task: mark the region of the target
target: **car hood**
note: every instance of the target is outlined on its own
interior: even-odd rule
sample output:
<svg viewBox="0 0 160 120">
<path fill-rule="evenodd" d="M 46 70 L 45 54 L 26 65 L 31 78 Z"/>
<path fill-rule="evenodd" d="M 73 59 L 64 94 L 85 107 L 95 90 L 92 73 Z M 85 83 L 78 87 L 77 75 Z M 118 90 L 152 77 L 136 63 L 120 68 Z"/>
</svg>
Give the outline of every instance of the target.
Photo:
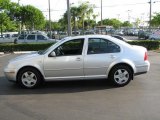
<svg viewBox="0 0 160 120">
<path fill-rule="evenodd" d="M 25 59 L 26 60 L 31 58 L 35 58 L 39 56 L 38 52 L 32 52 L 32 53 L 21 55 L 15 58 L 10 60 L 10 62 L 19 61 L 20 60 L 24 60 Z"/>
</svg>

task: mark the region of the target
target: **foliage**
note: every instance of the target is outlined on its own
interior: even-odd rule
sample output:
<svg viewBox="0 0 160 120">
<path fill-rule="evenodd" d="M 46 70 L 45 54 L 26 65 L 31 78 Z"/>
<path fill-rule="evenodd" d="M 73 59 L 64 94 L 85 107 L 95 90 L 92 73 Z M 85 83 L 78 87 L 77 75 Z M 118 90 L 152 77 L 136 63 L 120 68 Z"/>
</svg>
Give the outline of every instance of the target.
<svg viewBox="0 0 160 120">
<path fill-rule="evenodd" d="M 157 27 L 159 27 L 160 25 L 160 13 L 156 13 L 156 14 L 151 21 L 151 25 Z"/>
<path fill-rule="evenodd" d="M 159 49 L 160 45 L 160 41 L 155 40 L 157 41 L 147 40 L 139 40 L 135 41 L 131 41 L 127 43 L 134 45 L 138 45 L 143 46 L 149 50 L 154 50 Z"/>
<path fill-rule="evenodd" d="M 126 21 L 122 23 L 122 27 L 132 27 L 132 24 L 128 21 Z"/>
<path fill-rule="evenodd" d="M 116 19 L 105 19 L 102 21 L 103 25 L 109 26 L 113 26 L 115 29 L 120 28 L 122 23 L 120 23 L 122 22 Z M 99 21 L 98 23 L 100 26 L 101 21 Z"/>
<path fill-rule="evenodd" d="M 79 6 L 76 7 L 76 6 L 71 7 L 70 11 L 71 13 L 71 23 L 73 30 L 80 29 L 85 29 L 95 26 L 96 21 L 95 20 L 97 16 L 98 15 L 93 14 L 93 11 L 94 5 L 89 4 L 89 2 L 82 2 L 84 3 L 80 3 Z M 59 22 L 64 28 L 66 31 L 67 25 L 67 11 L 66 11 L 63 16 L 64 17 L 60 19 Z M 92 21 L 91 24 L 87 24 L 87 23 L 91 22 L 89 21 Z"/>
<path fill-rule="evenodd" d="M 0 44 L 0 52 L 6 52 L 21 51 L 36 51 L 43 50 L 47 48 L 53 44 L 55 43 L 40 43 L 38 44 Z M 154 50 L 159 49 L 160 43 L 160 41 L 144 40 L 140 40 L 136 41 L 130 41 L 127 43 L 134 45 L 138 45 L 146 47 L 148 50 Z"/>
<path fill-rule="evenodd" d="M 21 9 L 20 13 L 21 17 L 22 25 L 26 25 L 27 28 L 31 30 L 32 29 L 40 29 L 44 28 L 45 22 L 45 17 L 44 17 L 42 12 L 38 9 L 30 5 L 25 5 L 27 6 L 22 6 Z"/>
<path fill-rule="evenodd" d="M 3 13 L 0 13 L 0 24 L 1 34 L 3 33 L 1 32 L 8 31 L 12 31 L 16 29 L 16 25 L 13 23 L 5 12 L 1 12 Z"/>
<path fill-rule="evenodd" d="M 9 9 L 10 0 L 0 0 L 0 9 Z"/>
<path fill-rule="evenodd" d="M 53 31 L 56 30 L 58 31 L 62 29 L 62 28 L 59 22 L 52 22 L 51 20 L 51 28 Z M 47 32 L 49 29 L 49 20 L 47 20 L 45 24 L 45 28 Z"/>
<path fill-rule="evenodd" d="M 6 52 L 21 51 L 36 51 L 43 50 L 47 48 L 53 44 L 54 43 L 42 43 L 44 44 L 40 43 L 38 44 L 0 44 L 0 52 Z"/>
</svg>

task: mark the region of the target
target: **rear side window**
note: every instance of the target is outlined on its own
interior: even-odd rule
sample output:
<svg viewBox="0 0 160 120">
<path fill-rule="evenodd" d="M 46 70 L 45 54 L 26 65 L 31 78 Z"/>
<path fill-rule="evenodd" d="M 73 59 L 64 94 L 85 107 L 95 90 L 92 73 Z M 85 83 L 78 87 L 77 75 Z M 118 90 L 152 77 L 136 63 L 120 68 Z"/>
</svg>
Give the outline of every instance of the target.
<svg viewBox="0 0 160 120">
<path fill-rule="evenodd" d="M 47 38 L 46 38 L 42 35 L 37 35 L 37 40 L 47 40 Z"/>
<path fill-rule="evenodd" d="M 26 35 L 20 35 L 18 39 L 25 39 Z"/>
<path fill-rule="evenodd" d="M 120 52 L 120 47 L 116 44 L 108 40 L 100 38 L 89 38 L 88 49 L 87 54 L 94 54 L 109 53 L 116 53 Z"/>
<path fill-rule="evenodd" d="M 27 40 L 35 40 L 35 35 L 28 35 L 27 38 Z"/>
</svg>

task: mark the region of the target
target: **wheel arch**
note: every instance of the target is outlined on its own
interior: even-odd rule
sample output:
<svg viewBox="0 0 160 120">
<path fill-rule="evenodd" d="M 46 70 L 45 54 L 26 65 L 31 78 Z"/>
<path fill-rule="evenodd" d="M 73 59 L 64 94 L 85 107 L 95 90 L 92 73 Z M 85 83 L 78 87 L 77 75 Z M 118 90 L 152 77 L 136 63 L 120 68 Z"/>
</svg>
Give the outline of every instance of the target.
<svg viewBox="0 0 160 120">
<path fill-rule="evenodd" d="M 118 67 L 116 66 L 122 65 L 126 66 L 130 68 L 133 74 L 132 75 L 132 79 L 133 81 L 135 71 L 134 67 L 135 66 L 125 62 L 120 62 L 122 63 L 117 63 L 109 67 L 107 74 L 107 76 L 109 76 L 113 68 Z"/>
<path fill-rule="evenodd" d="M 17 72 L 16 77 L 16 81 L 17 83 L 18 76 L 20 72 L 22 69 L 31 68 L 37 70 L 39 72 L 42 79 L 44 82 L 44 77 L 42 73 L 37 67 L 31 66 L 25 66 L 21 67 Z"/>
</svg>

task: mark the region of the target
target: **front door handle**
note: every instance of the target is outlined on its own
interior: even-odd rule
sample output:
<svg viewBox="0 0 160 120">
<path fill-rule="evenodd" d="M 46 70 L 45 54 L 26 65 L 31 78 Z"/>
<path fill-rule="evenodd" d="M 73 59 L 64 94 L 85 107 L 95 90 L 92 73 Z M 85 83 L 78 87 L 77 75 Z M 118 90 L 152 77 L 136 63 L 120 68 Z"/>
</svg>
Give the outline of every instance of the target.
<svg viewBox="0 0 160 120">
<path fill-rule="evenodd" d="M 81 61 L 81 59 L 82 58 L 78 57 L 77 56 L 76 61 Z"/>
</svg>

